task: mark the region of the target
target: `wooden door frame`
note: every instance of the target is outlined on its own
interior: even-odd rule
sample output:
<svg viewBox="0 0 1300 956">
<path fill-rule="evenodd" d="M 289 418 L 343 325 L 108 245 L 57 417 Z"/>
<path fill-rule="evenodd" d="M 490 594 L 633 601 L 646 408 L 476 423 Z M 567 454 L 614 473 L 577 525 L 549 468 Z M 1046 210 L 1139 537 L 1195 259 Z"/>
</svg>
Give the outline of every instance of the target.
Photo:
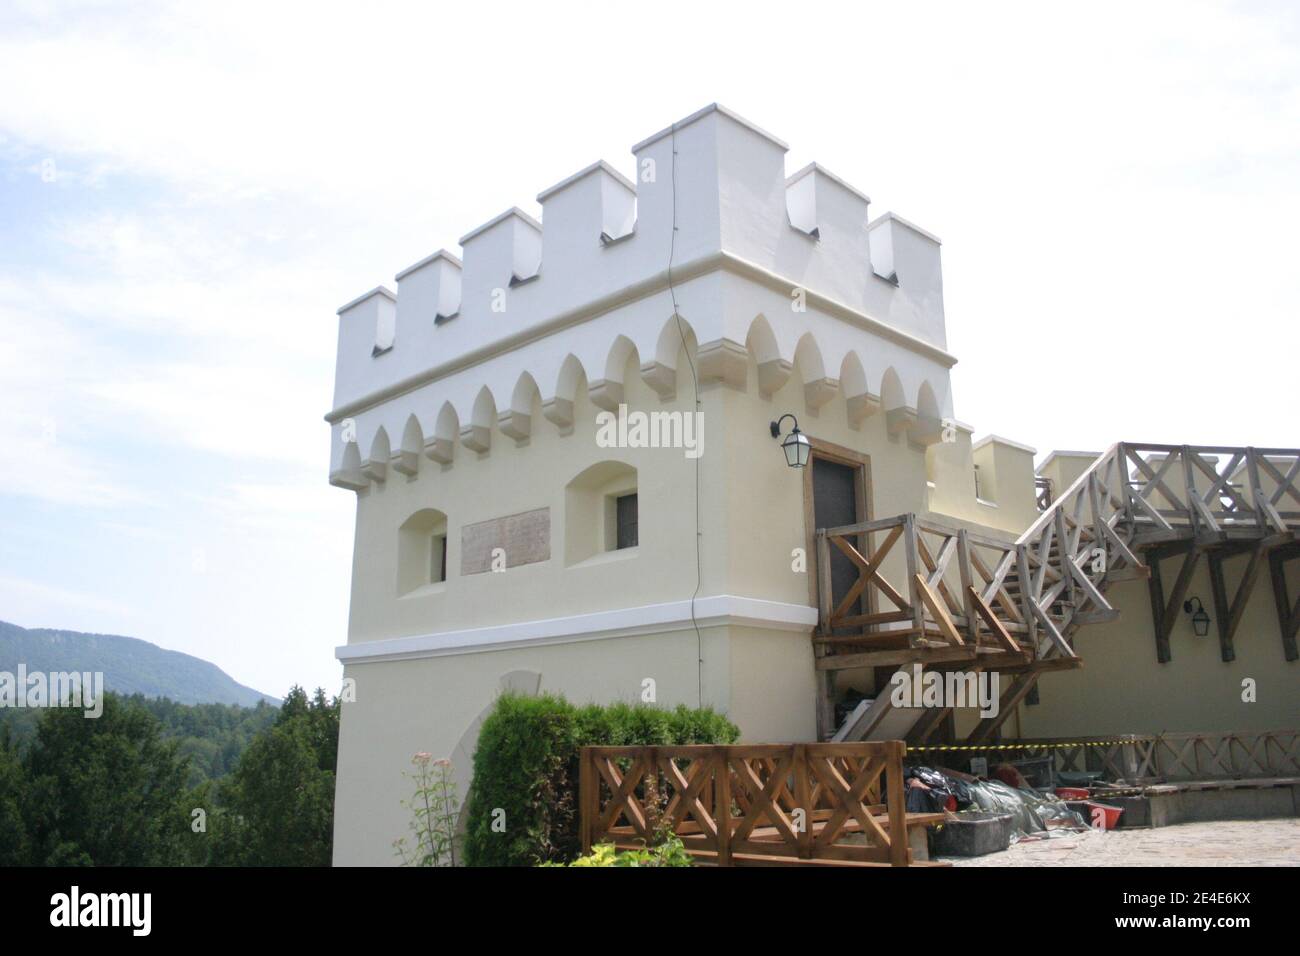
<svg viewBox="0 0 1300 956">
<path fill-rule="evenodd" d="M 871 462 L 869 455 L 807 434 L 811 447 L 808 465 L 802 475 L 805 534 L 805 553 L 807 561 L 810 605 L 819 607 L 815 509 L 813 479 L 815 460 L 820 459 L 851 467 L 854 471 L 856 509 L 863 521 L 873 520 Z M 828 740 L 835 730 L 834 715 L 835 670 L 815 671 L 816 685 L 815 715 L 818 740 Z M 874 594 L 866 593 L 866 613 L 874 613 L 875 605 Z M 823 645 L 814 645 L 814 658 L 822 657 L 825 649 Z"/>
</svg>

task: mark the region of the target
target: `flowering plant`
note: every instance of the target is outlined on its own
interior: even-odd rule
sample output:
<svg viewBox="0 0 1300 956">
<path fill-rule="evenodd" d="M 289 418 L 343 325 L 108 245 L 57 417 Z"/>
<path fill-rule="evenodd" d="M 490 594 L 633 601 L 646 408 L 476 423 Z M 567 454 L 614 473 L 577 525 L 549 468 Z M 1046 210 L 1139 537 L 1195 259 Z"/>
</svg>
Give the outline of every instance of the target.
<svg viewBox="0 0 1300 956">
<path fill-rule="evenodd" d="M 456 866 L 455 828 L 459 805 L 451 763 L 448 759 L 434 759 L 430 753 L 420 751 L 411 758 L 415 771 L 402 773 L 414 781 L 415 791 L 411 800 L 401 802 L 413 814 L 410 828 L 413 834 L 412 841 L 402 838 L 394 842 L 394 847 L 404 866 Z"/>
</svg>

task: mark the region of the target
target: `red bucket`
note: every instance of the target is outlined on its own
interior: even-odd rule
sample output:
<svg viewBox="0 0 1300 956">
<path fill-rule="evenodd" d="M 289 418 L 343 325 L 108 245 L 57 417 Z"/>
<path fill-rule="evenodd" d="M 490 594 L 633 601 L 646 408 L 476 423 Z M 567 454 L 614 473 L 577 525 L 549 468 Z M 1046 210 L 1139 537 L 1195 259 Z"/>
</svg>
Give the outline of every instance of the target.
<svg viewBox="0 0 1300 956">
<path fill-rule="evenodd" d="M 1086 800 L 1090 797 L 1090 792 L 1087 788 L 1071 787 L 1056 787 L 1055 792 L 1056 796 L 1064 800 Z"/>
<path fill-rule="evenodd" d="M 1116 827 L 1123 812 L 1123 808 L 1111 806 L 1094 801 L 1087 801 L 1086 805 L 1089 811 L 1087 822 L 1093 827 L 1110 830 Z"/>
</svg>

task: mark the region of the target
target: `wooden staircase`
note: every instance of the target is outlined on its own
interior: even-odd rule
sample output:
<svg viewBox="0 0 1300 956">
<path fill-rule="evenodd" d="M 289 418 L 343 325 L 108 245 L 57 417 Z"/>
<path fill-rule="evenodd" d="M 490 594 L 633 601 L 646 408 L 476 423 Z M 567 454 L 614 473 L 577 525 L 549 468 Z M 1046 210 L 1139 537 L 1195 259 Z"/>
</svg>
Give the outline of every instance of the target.
<svg viewBox="0 0 1300 956">
<path fill-rule="evenodd" d="M 824 740 L 927 739 L 942 725 L 950 709 L 893 708 L 887 688 L 836 725 L 833 674 L 844 669 L 922 667 L 931 670 L 997 671 L 1009 677 L 996 715 L 980 721 L 967 739 L 972 743 L 989 740 L 1045 671 L 1081 666 L 1073 638 L 1080 627 L 1118 617 L 1104 593 L 1117 581 L 1143 579 L 1150 583 L 1158 660 L 1169 661 L 1168 636 L 1198 560 L 1208 556 L 1224 660 L 1231 660 L 1233 634 L 1264 563 L 1269 564 L 1286 658 L 1295 661 L 1300 608 L 1287 592 L 1283 563 L 1300 557 L 1300 450 L 1117 444 L 1104 453 L 1063 493 L 1050 502 L 1027 531 L 1013 540 L 908 514 L 817 532 L 820 624 L 813 638 L 818 676 L 818 726 Z M 831 597 L 830 549 L 842 552 L 860 572 L 855 585 L 836 601 Z M 1224 563 L 1241 554 L 1248 561 L 1234 595 L 1227 594 Z M 1164 593 L 1160 561 L 1180 555 L 1183 562 L 1170 595 Z"/>
</svg>

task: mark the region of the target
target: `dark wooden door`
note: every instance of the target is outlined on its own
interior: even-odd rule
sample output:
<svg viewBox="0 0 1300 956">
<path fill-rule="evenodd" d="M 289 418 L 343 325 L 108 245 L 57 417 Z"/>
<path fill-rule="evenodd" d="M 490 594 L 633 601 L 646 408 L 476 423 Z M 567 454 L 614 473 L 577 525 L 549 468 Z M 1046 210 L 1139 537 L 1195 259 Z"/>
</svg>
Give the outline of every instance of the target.
<svg viewBox="0 0 1300 956">
<path fill-rule="evenodd" d="M 815 526 L 819 529 L 850 525 L 867 519 L 860 511 L 861 497 L 860 489 L 861 467 L 814 456 L 811 464 Z M 858 569 L 839 549 L 831 546 L 832 607 L 836 607 L 859 577 Z M 860 598 L 849 613 L 862 613 Z"/>
</svg>

